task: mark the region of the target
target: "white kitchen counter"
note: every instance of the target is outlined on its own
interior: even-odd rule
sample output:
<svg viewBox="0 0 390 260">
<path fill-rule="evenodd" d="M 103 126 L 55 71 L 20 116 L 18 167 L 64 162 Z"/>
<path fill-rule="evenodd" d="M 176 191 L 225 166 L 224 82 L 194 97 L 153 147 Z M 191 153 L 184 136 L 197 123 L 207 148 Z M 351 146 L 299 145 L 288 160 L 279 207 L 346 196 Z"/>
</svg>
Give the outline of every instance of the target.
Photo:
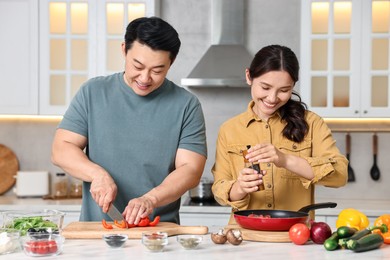
<svg viewBox="0 0 390 260">
<path fill-rule="evenodd" d="M 310 243 L 300 246 L 289 243 L 271 243 L 243 241 L 241 245 L 235 246 L 228 243 L 221 245 L 214 244 L 210 239 L 210 235 L 204 235 L 204 241 L 196 250 L 185 250 L 176 241 L 175 236 L 169 238 L 169 243 L 165 248 L 163 252 L 153 253 L 149 252 L 141 243 L 139 239 L 128 240 L 124 247 L 114 249 L 107 246 L 103 240 L 75 240 L 67 239 L 64 244 L 63 251 L 59 256 L 53 257 L 45 257 L 45 259 L 97 259 L 157 259 L 161 260 L 184 259 L 198 260 L 213 259 L 217 260 L 236 259 L 242 260 L 245 259 L 284 259 L 315 259 L 330 259 L 334 260 L 341 259 L 390 259 L 390 245 L 382 245 L 381 248 L 367 252 L 355 253 L 349 250 L 326 251 L 323 246 Z M 0 257 L 11 260 L 16 259 L 27 259 L 23 252 L 18 252 Z"/>
</svg>

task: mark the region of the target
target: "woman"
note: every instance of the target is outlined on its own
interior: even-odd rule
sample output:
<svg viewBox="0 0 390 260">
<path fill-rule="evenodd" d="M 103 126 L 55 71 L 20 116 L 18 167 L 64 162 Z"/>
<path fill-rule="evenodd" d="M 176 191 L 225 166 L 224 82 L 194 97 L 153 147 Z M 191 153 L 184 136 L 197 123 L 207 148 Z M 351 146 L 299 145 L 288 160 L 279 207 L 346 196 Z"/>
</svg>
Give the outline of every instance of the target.
<svg viewBox="0 0 390 260">
<path fill-rule="evenodd" d="M 245 71 L 247 84 L 251 86 L 251 94 L 252 98 L 245 112 L 230 119 L 221 126 L 217 142 L 216 159 L 212 172 L 214 176 L 214 183 L 212 189 L 215 198 L 220 205 L 231 205 L 233 211 L 249 209 L 265 209 L 298 210 L 302 207 L 314 203 L 314 186 L 318 184 L 330 187 L 340 187 L 345 185 L 347 181 L 347 169 L 348 161 L 340 152 L 330 130 L 321 117 L 306 109 L 306 105 L 301 101 L 300 96 L 292 90 L 299 77 L 299 63 L 295 54 L 287 47 L 276 45 L 271 45 L 261 49 L 255 56 L 249 68 Z M 243 153 L 247 150 L 245 157 L 250 164 L 260 164 L 261 172 L 245 167 Z M 258 189 L 262 183 L 265 189 Z M 229 223 L 234 223 L 232 216 Z"/>
</svg>

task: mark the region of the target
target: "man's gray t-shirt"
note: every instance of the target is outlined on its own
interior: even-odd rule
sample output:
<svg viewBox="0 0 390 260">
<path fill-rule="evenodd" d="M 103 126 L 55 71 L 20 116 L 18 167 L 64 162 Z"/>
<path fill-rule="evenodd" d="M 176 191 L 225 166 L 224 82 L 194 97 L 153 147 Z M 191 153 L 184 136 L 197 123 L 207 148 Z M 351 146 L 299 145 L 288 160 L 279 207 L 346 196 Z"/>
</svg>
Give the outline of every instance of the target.
<svg viewBox="0 0 390 260">
<path fill-rule="evenodd" d="M 118 187 L 118 194 L 114 203 L 122 213 L 129 200 L 143 195 L 160 184 L 175 167 L 175 157 L 178 148 L 186 149 L 207 156 L 207 153 L 204 118 L 200 102 L 193 94 L 166 79 L 162 86 L 146 96 L 138 96 L 124 81 L 123 72 L 104 77 L 98 77 L 90 80 L 85 83 L 72 101 L 61 122 L 59 127 L 85 136 L 88 140 L 86 152 L 90 160 L 106 169 L 114 180 Z M 83 187 L 82 209 L 80 219 L 82 221 L 98 221 L 109 218 L 93 200 L 90 193 L 90 183 L 84 182 Z M 179 215 L 180 199 L 170 204 L 156 209 L 151 217 L 159 215 L 162 221 L 179 223 Z"/>
</svg>

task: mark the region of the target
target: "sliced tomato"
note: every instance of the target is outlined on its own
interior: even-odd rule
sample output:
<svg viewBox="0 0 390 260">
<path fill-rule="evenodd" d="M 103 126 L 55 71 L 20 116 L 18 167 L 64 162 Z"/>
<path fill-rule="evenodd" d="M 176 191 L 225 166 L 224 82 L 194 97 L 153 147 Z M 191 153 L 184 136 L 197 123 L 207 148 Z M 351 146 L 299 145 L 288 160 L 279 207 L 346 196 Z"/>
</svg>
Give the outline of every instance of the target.
<svg viewBox="0 0 390 260">
<path fill-rule="evenodd" d="M 107 223 L 105 219 L 103 219 L 102 222 L 103 227 L 106 229 L 113 229 L 113 226 L 111 224 Z"/>
</svg>

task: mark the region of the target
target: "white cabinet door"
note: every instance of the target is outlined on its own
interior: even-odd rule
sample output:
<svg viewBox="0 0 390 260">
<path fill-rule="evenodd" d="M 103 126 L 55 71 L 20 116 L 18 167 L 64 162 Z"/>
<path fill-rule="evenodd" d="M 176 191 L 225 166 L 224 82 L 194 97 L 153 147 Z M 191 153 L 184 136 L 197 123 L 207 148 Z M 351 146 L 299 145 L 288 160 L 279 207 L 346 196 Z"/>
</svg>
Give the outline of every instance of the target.
<svg viewBox="0 0 390 260">
<path fill-rule="evenodd" d="M 389 23 L 390 17 L 390 9 L 388 1 L 370 1 L 348 0 L 343 1 L 325 0 L 320 1 L 314 0 L 303 0 L 301 11 L 301 52 L 300 61 L 301 65 L 300 86 L 300 91 L 303 101 L 308 105 L 309 109 L 324 117 L 388 117 L 390 110 L 390 27 Z"/>
<path fill-rule="evenodd" d="M 0 114 L 38 114 L 38 1 L 24 0 L 0 0 L 0 33 L 1 37 L 0 46 Z"/>
</svg>

